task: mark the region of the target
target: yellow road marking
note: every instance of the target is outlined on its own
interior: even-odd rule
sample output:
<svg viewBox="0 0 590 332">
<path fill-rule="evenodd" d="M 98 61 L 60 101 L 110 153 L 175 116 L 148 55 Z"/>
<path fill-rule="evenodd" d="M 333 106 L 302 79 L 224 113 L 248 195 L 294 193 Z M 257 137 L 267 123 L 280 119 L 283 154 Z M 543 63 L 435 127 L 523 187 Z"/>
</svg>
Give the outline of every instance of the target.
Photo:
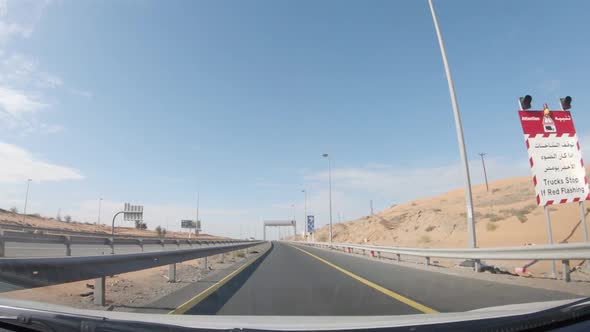
<svg viewBox="0 0 590 332">
<path fill-rule="evenodd" d="M 438 311 L 421 304 L 381 286 L 370 281 L 353 273 L 342 268 L 330 262 L 307 251 L 302 249 L 295 246 L 290 246 L 330 266 L 335 269 L 368 286 L 380 292 L 405 304 L 415 309 L 428 314 L 438 313 Z"/>
<path fill-rule="evenodd" d="M 209 287 L 189 300 L 184 303 L 172 311 L 167 314 L 183 314 L 206 298 L 225 284 L 253 263 L 261 258 L 265 253 L 262 254 L 248 262 L 247 262 L 231 273 L 213 285 Z"/>
</svg>

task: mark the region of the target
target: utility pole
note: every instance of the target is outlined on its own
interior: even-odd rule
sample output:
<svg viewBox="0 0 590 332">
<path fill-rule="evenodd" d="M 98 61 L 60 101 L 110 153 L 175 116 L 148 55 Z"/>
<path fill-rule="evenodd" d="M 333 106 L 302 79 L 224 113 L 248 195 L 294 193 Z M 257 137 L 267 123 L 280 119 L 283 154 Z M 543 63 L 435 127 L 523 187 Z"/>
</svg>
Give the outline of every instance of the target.
<svg viewBox="0 0 590 332">
<path fill-rule="evenodd" d="M 482 164 L 484 173 L 484 177 L 486 186 L 486 191 L 490 192 L 489 191 L 489 189 L 487 175 L 486 169 L 484 155 L 485 157 L 486 153 L 479 153 L 479 154 L 481 157 Z"/>
<path fill-rule="evenodd" d="M 373 204 L 373 200 L 370 200 L 370 214 L 371 216 L 374 215 Z"/>
</svg>

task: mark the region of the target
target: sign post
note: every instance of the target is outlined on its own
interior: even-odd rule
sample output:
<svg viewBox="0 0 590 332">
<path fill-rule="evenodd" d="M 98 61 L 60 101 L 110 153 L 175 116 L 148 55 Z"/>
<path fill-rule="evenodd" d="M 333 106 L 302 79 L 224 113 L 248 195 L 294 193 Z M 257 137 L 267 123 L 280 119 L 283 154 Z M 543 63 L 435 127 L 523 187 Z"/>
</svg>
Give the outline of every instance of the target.
<svg viewBox="0 0 590 332">
<path fill-rule="evenodd" d="M 200 220 L 196 221 L 190 220 L 181 220 L 181 228 L 188 229 L 189 229 L 189 240 L 190 238 L 191 230 L 193 229 L 197 230 L 195 231 L 197 232 L 201 230 L 201 224 Z"/>
<path fill-rule="evenodd" d="M 315 227 L 314 218 L 314 216 L 312 215 L 308 215 L 307 218 L 307 223 L 306 227 L 307 233 L 311 236 L 309 237 L 313 236 Z"/>
<path fill-rule="evenodd" d="M 546 219 L 549 245 L 553 243 L 550 216 L 549 205 L 577 202 L 581 205 L 584 200 L 590 200 L 590 193 L 582 156 L 572 117 L 569 111 L 561 110 L 551 111 L 545 103 L 543 111 L 522 110 L 518 112 L 522 126 L 535 188 L 537 205 L 544 207 Z M 555 262 L 552 260 L 552 275 L 556 276 Z M 582 204 L 582 222 L 586 221 Z"/>
</svg>

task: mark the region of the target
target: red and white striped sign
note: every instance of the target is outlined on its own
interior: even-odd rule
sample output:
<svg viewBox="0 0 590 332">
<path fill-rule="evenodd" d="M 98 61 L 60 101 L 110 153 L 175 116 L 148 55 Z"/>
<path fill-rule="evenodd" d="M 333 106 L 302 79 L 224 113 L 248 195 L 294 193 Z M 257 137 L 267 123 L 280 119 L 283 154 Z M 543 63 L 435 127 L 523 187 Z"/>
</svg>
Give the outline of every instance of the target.
<svg viewBox="0 0 590 332">
<path fill-rule="evenodd" d="M 523 130 L 535 187 L 537 204 L 542 206 L 574 202 L 582 200 L 590 200 L 590 193 L 582 156 L 572 117 L 570 111 L 551 111 L 547 109 L 543 111 L 518 111 Z"/>
</svg>

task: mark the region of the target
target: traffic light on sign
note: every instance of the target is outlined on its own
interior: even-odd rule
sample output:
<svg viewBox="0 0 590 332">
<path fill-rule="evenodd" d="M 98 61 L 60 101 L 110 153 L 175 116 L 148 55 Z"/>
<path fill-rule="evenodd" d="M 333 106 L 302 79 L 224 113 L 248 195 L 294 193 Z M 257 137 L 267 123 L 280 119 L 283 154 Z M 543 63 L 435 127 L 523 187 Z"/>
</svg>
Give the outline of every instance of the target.
<svg viewBox="0 0 590 332">
<path fill-rule="evenodd" d="M 569 96 L 564 97 L 566 98 L 560 98 L 560 103 L 563 110 L 567 110 L 571 108 L 571 104 L 572 98 Z"/>
<path fill-rule="evenodd" d="M 524 97 L 520 97 L 519 99 L 520 105 L 522 110 L 526 110 L 531 108 L 532 98 L 530 95 L 525 95 Z"/>
</svg>

